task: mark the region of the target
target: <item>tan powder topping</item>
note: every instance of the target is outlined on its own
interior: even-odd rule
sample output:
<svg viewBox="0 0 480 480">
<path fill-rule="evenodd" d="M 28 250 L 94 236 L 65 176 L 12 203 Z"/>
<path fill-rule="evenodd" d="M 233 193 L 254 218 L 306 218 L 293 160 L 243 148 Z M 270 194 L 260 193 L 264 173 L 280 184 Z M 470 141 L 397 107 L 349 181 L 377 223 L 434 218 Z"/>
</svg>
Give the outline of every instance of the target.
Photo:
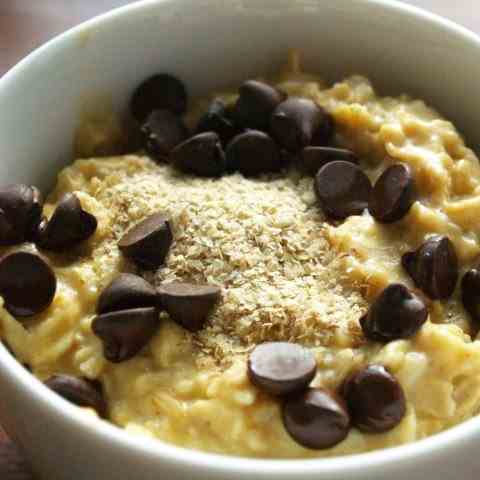
<svg viewBox="0 0 480 480">
<path fill-rule="evenodd" d="M 242 353 L 261 341 L 272 340 L 300 341 L 307 345 L 328 345 L 332 343 L 353 346 L 361 341 L 358 319 L 366 305 L 360 294 L 338 281 L 345 275 L 338 253 L 330 248 L 321 213 L 315 202 L 311 177 L 301 177 L 296 170 L 257 179 L 247 179 L 237 174 L 210 181 L 213 188 L 205 188 L 205 180 L 176 174 L 169 166 L 156 166 L 147 158 L 130 158 L 141 167 L 138 172 L 96 193 L 97 198 L 115 219 L 114 241 L 123 229 L 124 221 L 132 224 L 132 219 L 156 211 L 166 211 L 173 219 L 175 239 L 165 266 L 155 274 L 143 274 L 154 283 L 177 280 L 212 283 L 223 287 L 223 300 L 209 320 L 207 327 L 195 336 L 195 341 L 202 353 L 221 361 L 230 361 L 233 354 Z"/>
</svg>

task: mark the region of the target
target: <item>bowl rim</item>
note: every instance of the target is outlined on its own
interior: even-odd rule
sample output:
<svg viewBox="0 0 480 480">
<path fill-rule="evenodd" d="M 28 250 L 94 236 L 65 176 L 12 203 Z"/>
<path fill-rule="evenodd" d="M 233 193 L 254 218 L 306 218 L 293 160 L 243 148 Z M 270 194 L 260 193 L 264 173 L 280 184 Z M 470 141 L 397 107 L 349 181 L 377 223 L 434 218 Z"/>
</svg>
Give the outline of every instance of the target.
<svg viewBox="0 0 480 480">
<path fill-rule="evenodd" d="M 156 439 L 134 435 L 108 421 L 94 421 L 82 411 L 50 390 L 15 359 L 0 341 L 0 370 L 5 378 L 16 384 L 23 395 L 29 396 L 43 408 L 60 416 L 65 428 L 81 430 L 85 435 L 92 435 L 106 442 L 119 451 L 124 450 L 140 456 L 149 456 L 153 461 L 173 465 L 183 464 L 202 473 L 216 474 L 235 473 L 241 475 L 262 474 L 262 479 L 273 474 L 285 480 L 292 475 L 337 474 L 347 475 L 384 467 L 396 462 L 411 462 L 422 457 L 433 458 L 445 449 L 460 448 L 464 442 L 470 441 L 475 437 L 480 441 L 480 415 L 447 430 L 409 444 L 358 454 L 325 458 L 305 459 L 259 459 L 210 453 L 181 447 Z M 58 47 L 81 34 L 98 28 L 119 18 L 141 10 L 169 4 L 195 2 L 195 0 L 142 0 L 112 10 L 80 24 L 55 37 L 36 49 L 13 67 L 0 79 L 0 89 L 8 89 L 8 85 L 19 75 L 46 52 Z M 336 0 L 336 2 L 363 4 L 367 7 L 382 9 L 387 12 L 411 18 L 415 17 L 442 30 L 446 33 L 474 46 L 480 51 L 480 37 L 467 28 L 447 19 L 418 7 L 395 0 Z M 277 0 L 263 0 L 262 5 L 274 6 Z"/>
</svg>

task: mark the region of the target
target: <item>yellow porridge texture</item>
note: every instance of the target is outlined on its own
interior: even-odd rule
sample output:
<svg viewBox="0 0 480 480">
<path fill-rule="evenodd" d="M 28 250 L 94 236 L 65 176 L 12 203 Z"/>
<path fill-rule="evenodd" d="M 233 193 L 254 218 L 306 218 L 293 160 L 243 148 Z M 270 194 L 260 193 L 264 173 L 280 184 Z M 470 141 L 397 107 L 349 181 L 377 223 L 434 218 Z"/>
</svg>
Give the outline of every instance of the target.
<svg viewBox="0 0 480 480">
<path fill-rule="evenodd" d="M 378 97 L 368 79 L 356 76 L 328 87 L 316 76 L 289 71 L 273 82 L 287 93 L 311 98 L 327 109 L 335 118 L 339 143 L 355 151 L 373 182 L 388 165 L 401 161 L 412 166 L 420 196 L 405 218 L 393 225 L 379 225 L 366 213 L 335 225 L 325 222 L 313 192 L 313 179 L 294 170 L 248 180 L 238 173 L 218 179 L 193 178 L 139 155 L 82 159 L 61 171 L 55 189 L 48 198 L 47 215 L 64 192 L 75 192 L 86 210 L 96 215 L 100 226 L 89 242 L 66 255 L 47 254 L 60 283 L 52 306 L 23 326 L 1 308 L 0 334 L 21 361 L 27 363 L 41 380 L 55 373 L 66 373 L 100 380 L 104 386 L 111 420 L 131 433 L 155 437 L 182 446 L 214 452 L 253 457 L 295 458 L 343 455 L 403 444 L 431 435 L 475 415 L 480 410 L 480 341 L 472 340 L 468 317 L 460 303 L 458 290 L 449 302 L 428 302 L 431 317 L 415 337 L 383 345 L 365 341 L 358 321 L 376 295 L 388 284 L 397 280 L 413 288 L 412 282 L 399 265 L 402 253 L 415 249 L 433 233 L 447 234 L 456 247 L 462 273 L 480 254 L 478 211 L 480 207 L 480 167 L 476 155 L 466 146 L 454 126 L 418 99 Z M 288 435 L 282 423 L 279 403 L 250 384 L 246 374 L 246 356 L 255 344 L 268 340 L 296 341 L 311 348 L 319 366 L 313 385 L 336 388 L 351 370 L 369 363 L 382 363 L 399 379 L 407 398 L 407 414 L 396 428 L 384 434 L 365 434 L 353 428 L 345 440 L 333 448 L 319 451 L 305 449 Z M 193 335 L 162 314 L 161 328 L 143 352 L 127 362 L 113 365 L 104 359 L 101 342 L 90 329 L 100 291 L 120 273 L 135 269 L 120 253 L 116 244 L 125 231 L 156 210 L 167 212 L 172 218 L 175 240 L 164 268 L 144 276 L 154 284 L 174 280 L 219 284 L 224 296 L 204 330 Z M 193 123 L 209 99 L 197 101 L 187 119 Z M 224 100 L 233 101 L 236 96 L 225 93 Z"/>
</svg>

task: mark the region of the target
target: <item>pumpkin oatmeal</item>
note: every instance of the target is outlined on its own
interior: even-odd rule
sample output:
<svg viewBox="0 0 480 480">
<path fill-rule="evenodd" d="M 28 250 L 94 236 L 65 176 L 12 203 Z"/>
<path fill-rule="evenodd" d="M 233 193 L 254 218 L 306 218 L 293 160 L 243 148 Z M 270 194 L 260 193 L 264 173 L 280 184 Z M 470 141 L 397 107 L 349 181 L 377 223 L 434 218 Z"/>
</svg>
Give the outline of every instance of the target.
<svg viewBox="0 0 480 480">
<path fill-rule="evenodd" d="M 295 61 L 275 80 L 239 89 L 241 94 L 226 92 L 193 102 L 184 120 L 191 132 L 216 98 L 217 107 L 237 105 L 237 116 L 220 117 L 219 137 L 208 134 L 208 126 L 190 141 L 184 125 L 175 124 L 184 107 L 177 103 L 147 121 L 147 153 L 79 159 L 62 171 L 42 210 L 49 219 L 20 251 L 43 258 L 56 276 L 56 290 L 44 293 L 48 308 L 37 307 L 20 319 L 7 293 L 0 311 L 0 335 L 18 359 L 60 394 L 96 387 L 89 400 L 74 402 L 92 408 L 132 434 L 150 436 L 185 447 L 246 457 L 291 458 L 323 457 L 364 452 L 411 442 L 444 430 L 477 414 L 480 408 L 480 348 L 475 297 L 475 261 L 480 252 L 480 225 L 476 215 L 480 202 L 480 164 L 453 125 L 421 101 L 407 97 L 380 97 L 366 78 L 354 76 L 327 87 L 320 77 L 300 72 Z M 277 377 L 251 353 L 264 342 L 301 345 L 310 357 L 293 384 Z M 395 418 L 372 419 L 351 406 L 350 396 L 360 403 L 370 375 L 382 380 L 397 403 Z M 319 129 L 335 128 L 326 146 L 344 149 L 336 154 L 337 170 L 327 161 L 313 177 L 301 162 L 314 152 L 298 153 L 313 142 Z M 340 419 L 338 430 L 322 438 L 300 428 L 296 416 L 307 405 Z M 401 318 L 411 318 L 410 329 L 397 330 L 385 324 L 383 309 L 393 308 L 392 285 L 411 301 Z M 255 135 L 242 127 L 252 114 L 247 101 L 258 94 L 277 112 L 278 122 L 264 125 L 265 108 L 255 111 Z M 296 145 L 299 137 L 287 137 L 299 109 L 313 126 L 306 144 Z M 350 179 L 347 202 L 326 188 L 337 174 Z M 308 393 L 284 409 L 277 397 L 288 389 L 304 390 L 309 385 Z M 189 163 L 199 146 L 211 156 L 203 166 Z M 400 164 L 394 180 L 378 178 L 390 167 Z M 11 242 L 2 249 L 7 257 L 20 249 Z M 145 105 L 137 98 L 135 113 L 145 118 Z M 167 121 L 170 137 L 162 143 L 158 139 Z M 60 381 L 57 376 L 81 379 L 82 385 Z M 155 240 L 155 258 L 144 247 Z M 319 117 L 312 104 L 324 108 L 322 121 Z M 300 351 L 284 349 L 284 355 L 303 355 Z M 283 159 L 279 168 L 270 168 L 279 156 Z M 278 150 L 268 130 L 282 144 Z M 371 195 L 381 199 L 373 209 Z M 398 202 L 392 202 L 392 188 L 397 192 Z M 236 168 L 224 169 L 231 159 Z M 191 142 L 180 151 L 180 141 Z M 157 160 L 172 155 L 170 163 Z M 241 132 L 231 125 L 238 119 Z M 257 147 L 260 157 L 251 157 Z"/>
</svg>

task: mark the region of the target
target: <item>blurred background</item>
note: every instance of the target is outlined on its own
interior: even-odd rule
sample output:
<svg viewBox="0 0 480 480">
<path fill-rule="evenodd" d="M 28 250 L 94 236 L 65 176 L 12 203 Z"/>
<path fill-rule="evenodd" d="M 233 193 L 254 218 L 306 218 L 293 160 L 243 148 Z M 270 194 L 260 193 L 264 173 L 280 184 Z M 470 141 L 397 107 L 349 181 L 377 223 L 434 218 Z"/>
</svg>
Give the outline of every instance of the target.
<svg viewBox="0 0 480 480">
<path fill-rule="evenodd" d="M 132 3 L 139 0 L 0 0 L 0 76 L 15 64 L 20 59 L 46 41 L 65 30 L 83 21 L 114 8 Z M 453 20 L 480 34 L 480 5 L 477 0 L 405 0 L 405 3 L 419 6 Z M 33 480 L 28 467 L 13 444 L 7 440 L 0 427 L 0 480 Z"/>
<path fill-rule="evenodd" d="M 29 52 L 57 34 L 87 19 L 116 7 L 132 3 L 139 0 L 0 0 L 0 75 L 2 74 Z M 476 0 L 407 0 L 404 2 L 422 7 L 452 19 L 479 33 L 480 33 L 480 9 Z"/>
</svg>

